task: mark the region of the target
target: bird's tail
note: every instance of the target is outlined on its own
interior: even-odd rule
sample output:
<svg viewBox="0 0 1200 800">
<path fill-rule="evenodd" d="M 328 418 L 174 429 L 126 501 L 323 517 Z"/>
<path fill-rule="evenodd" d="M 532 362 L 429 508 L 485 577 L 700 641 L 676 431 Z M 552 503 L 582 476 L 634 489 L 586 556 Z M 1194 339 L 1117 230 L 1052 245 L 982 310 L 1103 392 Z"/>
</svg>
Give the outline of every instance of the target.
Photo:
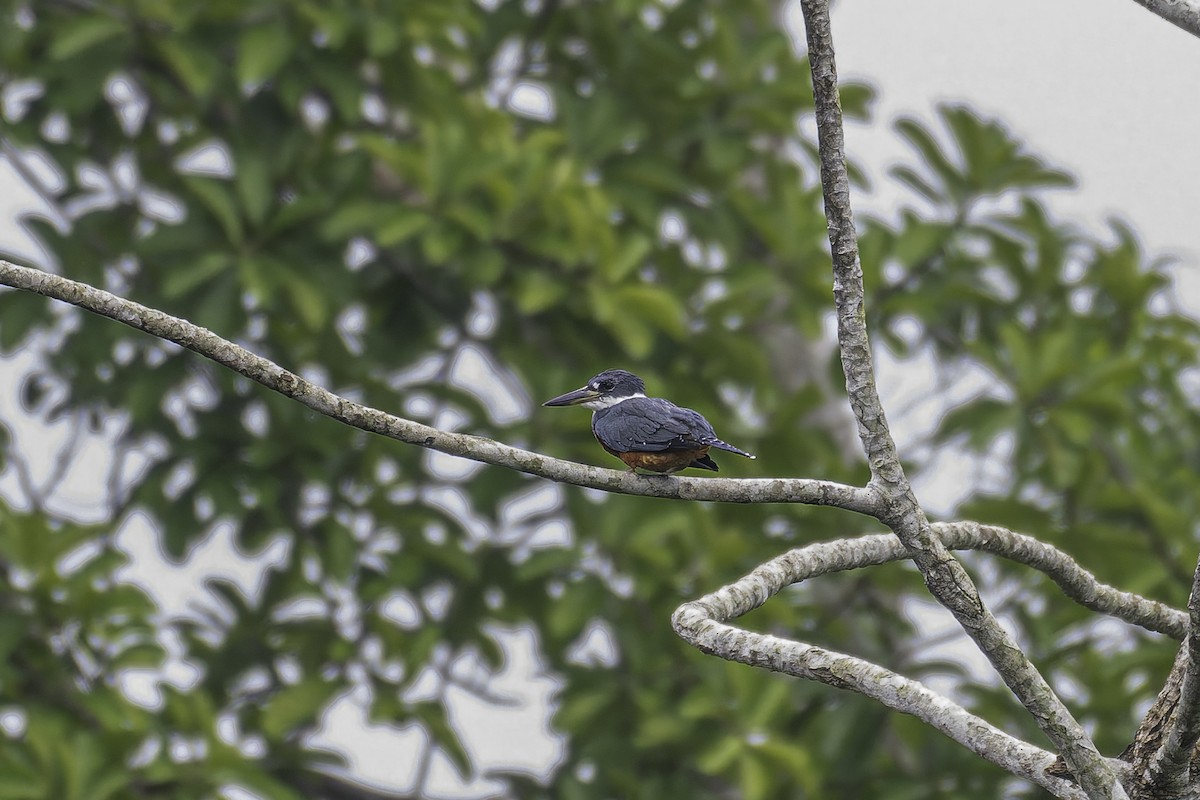
<svg viewBox="0 0 1200 800">
<path fill-rule="evenodd" d="M 710 441 L 706 441 L 705 444 L 711 447 L 740 455 L 753 460 L 757 457 L 728 443 L 718 439 L 713 439 Z"/>
</svg>

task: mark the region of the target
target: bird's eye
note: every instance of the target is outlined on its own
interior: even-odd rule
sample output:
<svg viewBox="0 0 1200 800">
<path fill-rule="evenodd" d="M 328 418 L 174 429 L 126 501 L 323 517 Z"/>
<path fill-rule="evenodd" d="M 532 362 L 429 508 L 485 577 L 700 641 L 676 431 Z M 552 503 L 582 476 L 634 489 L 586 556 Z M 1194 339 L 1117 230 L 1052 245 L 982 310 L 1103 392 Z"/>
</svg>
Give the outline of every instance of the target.
<svg viewBox="0 0 1200 800">
<path fill-rule="evenodd" d="M 599 385 L 599 389 L 602 391 L 611 391 L 615 386 L 615 382 L 610 380 L 606 380 Z"/>
</svg>

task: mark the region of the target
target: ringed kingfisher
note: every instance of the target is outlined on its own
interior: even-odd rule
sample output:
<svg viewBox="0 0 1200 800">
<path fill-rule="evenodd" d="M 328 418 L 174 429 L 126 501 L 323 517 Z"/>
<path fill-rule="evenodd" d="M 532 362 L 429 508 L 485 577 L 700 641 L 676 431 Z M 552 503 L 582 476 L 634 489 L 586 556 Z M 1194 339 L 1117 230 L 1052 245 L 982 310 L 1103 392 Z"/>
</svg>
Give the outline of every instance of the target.
<svg viewBox="0 0 1200 800">
<path fill-rule="evenodd" d="M 665 474 L 671 474 L 692 467 L 718 471 L 718 466 L 708 454 L 711 448 L 732 452 L 751 459 L 756 457 L 719 439 L 710 423 L 696 411 L 678 406 L 665 399 L 646 397 L 643 379 L 623 369 L 609 369 L 594 376 L 583 387 L 546 401 L 543 405 L 549 407 L 580 405 L 593 411 L 592 431 L 602 447 L 611 454 L 619 458 L 634 472 L 638 469 Z"/>
</svg>

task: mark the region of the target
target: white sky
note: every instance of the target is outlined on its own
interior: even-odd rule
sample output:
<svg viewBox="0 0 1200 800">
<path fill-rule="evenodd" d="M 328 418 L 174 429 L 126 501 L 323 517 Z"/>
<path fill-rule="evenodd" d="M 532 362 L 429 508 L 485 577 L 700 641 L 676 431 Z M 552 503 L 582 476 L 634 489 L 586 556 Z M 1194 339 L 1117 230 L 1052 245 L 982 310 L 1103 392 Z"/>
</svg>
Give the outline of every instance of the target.
<svg viewBox="0 0 1200 800">
<path fill-rule="evenodd" d="M 835 6 L 833 25 L 840 75 L 869 82 L 880 90 L 875 125 L 852 125 L 847 134 L 847 149 L 881 176 L 883 166 L 910 155 L 884 123 L 902 114 L 932 120 L 931 109 L 938 100 L 965 101 L 980 112 L 1000 118 L 1039 155 L 1077 175 L 1080 191 L 1051 193 L 1053 208 L 1099 230 L 1105 218 L 1114 215 L 1131 221 L 1152 252 L 1178 254 L 1188 266 L 1188 291 L 1200 292 L 1195 273 L 1200 259 L 1200 41 L 1128 0 L 1009 0 L 1003 3 L 956 0 L 842 0 Z M 879 183 L 870 205 L 883 213 L 896 196 Z"/>
</svg>

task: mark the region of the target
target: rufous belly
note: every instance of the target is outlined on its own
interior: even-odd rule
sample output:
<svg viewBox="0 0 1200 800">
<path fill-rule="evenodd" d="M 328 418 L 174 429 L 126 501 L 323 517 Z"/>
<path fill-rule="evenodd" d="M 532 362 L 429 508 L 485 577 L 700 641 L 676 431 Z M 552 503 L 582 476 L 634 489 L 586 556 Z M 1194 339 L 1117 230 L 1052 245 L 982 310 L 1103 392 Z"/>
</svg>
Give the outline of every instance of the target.
<svg viewBox="0 0 1200 800">
<path fill-rule="evenodd" d="M 708 453 L 709 448 L 705 447 L 697 450 L 680 451 L 638 452 L 615 453 L 623 462 L 632 469 L 641 469 L 661 473 L 668 473 L 681 470 L 691 465 L 693 461 L 704 456 Z"/>
</svg>

